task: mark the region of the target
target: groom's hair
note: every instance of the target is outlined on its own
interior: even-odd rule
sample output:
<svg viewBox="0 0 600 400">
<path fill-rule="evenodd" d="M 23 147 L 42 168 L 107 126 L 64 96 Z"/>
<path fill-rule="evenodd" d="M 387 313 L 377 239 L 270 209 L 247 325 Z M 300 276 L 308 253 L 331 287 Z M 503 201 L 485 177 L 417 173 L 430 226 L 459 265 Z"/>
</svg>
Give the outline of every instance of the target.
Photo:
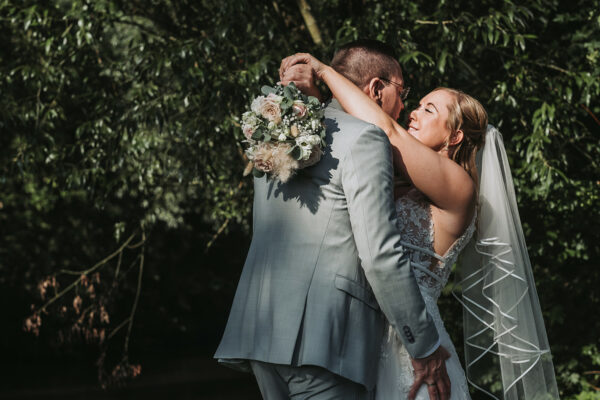
<svg viewBox="0 0 600 400">
<path fill-rule="evenodd" d="M 375 40 L 364 39 L 345 44 L 336 51 L 330 65 L 337 71 L 350 80 L 361 89 L 372 79 L 376 77 L 387 79 L 391 79 L 394 74 L 398 74 L 401 70 L 392 47 L 382 42 Z"/>
</svg>

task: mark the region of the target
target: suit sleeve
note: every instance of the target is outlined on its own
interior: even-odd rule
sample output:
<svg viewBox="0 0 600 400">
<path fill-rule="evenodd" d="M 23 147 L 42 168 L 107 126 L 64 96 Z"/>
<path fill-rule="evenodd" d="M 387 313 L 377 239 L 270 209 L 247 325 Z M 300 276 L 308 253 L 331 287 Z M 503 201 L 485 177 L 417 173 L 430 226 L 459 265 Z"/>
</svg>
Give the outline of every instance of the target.
<svg viewBox="0 0 600 400">
<path fill-rule="evenodd" d="M 410 261 L 400 242 L 401 238 L 396 223 L 397 215 L 393 199 L 393 170 L 389 140 L 383 131 L 372 125 L 368 125 L 351 146 L 345 157 L 341 176 L 342 186 L 346 196 L 351 224 L 360 259 L 367 279 L 382 310 L 390 323 L 395 328 L 412 358 L 424 358 L 439 344 L 439 336 L 434 324 L 426 308 L 410 265 Z"/>
</svg>

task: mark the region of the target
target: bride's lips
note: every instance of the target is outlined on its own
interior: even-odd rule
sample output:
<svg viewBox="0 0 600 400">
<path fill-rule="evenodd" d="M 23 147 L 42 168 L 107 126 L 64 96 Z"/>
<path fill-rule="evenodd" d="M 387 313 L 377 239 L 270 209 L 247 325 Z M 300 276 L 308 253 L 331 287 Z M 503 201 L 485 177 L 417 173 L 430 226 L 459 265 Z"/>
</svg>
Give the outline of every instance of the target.
<svg viewBox="0 0 600 400">
<path fill-rule="evenodd" d="M 412 133 L 417 133 L 415 132 L 419 130 L 413 127 L 414 126 L 409 125 L 407 131 L 407 132 Z"/>
</svg>

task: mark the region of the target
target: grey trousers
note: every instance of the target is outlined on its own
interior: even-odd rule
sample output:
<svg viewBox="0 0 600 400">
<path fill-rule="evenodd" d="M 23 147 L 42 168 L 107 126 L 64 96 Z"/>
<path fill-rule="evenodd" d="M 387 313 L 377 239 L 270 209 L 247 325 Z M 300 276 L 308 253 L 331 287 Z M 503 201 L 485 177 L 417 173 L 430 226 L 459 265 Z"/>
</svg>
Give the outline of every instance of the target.
<svg viewBox="0 0 600 400">
<path fill-rule="evenodd" d="M 261 361 L 250 361 L 251 368 L 256 378 L 264 400 L 369 400 L 373 398 L 372 393 L 368 392 L 364 386 L 337 375 L 323 368 L 314 366 L 304 366 L 298 367 L 260 362 Z"/>
</svg>

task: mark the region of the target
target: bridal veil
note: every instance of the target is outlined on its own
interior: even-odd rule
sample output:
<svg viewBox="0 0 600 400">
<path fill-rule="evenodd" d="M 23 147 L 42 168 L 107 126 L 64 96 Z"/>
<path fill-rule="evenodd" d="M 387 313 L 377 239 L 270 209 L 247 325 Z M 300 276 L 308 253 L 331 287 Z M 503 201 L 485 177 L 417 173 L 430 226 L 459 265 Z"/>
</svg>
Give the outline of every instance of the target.
<svg viewBox="0 0 600 400">
<path fill-rule="evenodd" d="M 478 170 L 480 174 L 479 205 L 479 219 L 476 233 L 464 252 L 458 268 L 458 287 L 463 295 L 455 295 L 463 305 L 463 317 L 465 341 L 465 357 L 467 377 L 471 384 L 495 399 L 514 400 L 555 399 L 559 398 L 551 355 L 517 206 L 512 177 L 501 135 L 495 127 L 488 126 L 484 147 L 478 154 Z M 498 370 L 503 387 L 493 386 L 493 382 L 498 380 Z"/>
</svg>

